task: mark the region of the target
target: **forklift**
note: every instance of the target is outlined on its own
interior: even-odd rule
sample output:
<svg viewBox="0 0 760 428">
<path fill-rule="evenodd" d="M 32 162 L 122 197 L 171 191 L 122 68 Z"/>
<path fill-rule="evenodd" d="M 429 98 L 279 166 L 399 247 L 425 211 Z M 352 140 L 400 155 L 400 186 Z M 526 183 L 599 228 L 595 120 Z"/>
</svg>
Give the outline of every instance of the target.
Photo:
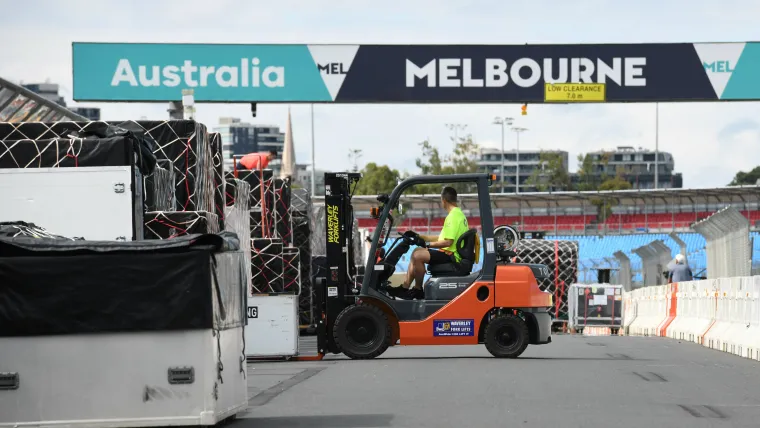
<svg viewBox="0 0 760 428">
<path fill-rule="evenodd" d="M 494 228 L 489 191 L 489 187 L 496 179 L 495 174 L 463 174 L 439 176 L 415 176 L 400 182 L 390 195 L 377 196 L 380 207 L 371 209 L 371 216 L 379 221 L 372 236 L 363 281 L 359 284 L 353 280 L 357 272 L 353 249 L 353 229 L 354 215 L 351 200 L 361 173 L 325 173 L 326 277 L 316 278 L 316 298 L 318 359 L 329 353 L 344 354 L 352 359 L 370 359 L 380 356 L 391 346 L 416 345 L 464 345 L 483 344 L 493 356 L 501 358 L 517 358 L 530 345 L 551 344 L 551 320 L 552 295 L 539 289 L 537 279 L 551 275 L 546 265 L 513 263 L 516 254 L 513 250 L 519 239 L 517 232 L 509 226 Z M 479 238 L 474 228 L 463 234 L 455 244 L 462 261 L 428 266 L 430 278 L 424 283 L 424 298 L 415 300 L 397 299 L 390 291 L 390 278 L 398 261 L 418 240 L 415 232 L 398 233 L 388 251 L 384 250 L 394 228 L 393 211 L 400 207 L 399 201 L 404 190 L 419 184 L 447 184 L 470 183 L 477 187 L 482 234 L 485 245 L 481 270 L 472 272 L 480 253 L 476 249 Z"/>
</svg>

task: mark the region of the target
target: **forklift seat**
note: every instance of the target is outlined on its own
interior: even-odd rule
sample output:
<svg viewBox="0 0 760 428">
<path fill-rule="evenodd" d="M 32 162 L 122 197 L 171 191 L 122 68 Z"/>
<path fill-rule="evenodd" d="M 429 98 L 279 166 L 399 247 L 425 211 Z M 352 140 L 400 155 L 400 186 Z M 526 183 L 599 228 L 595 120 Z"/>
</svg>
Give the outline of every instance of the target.
<svg viewBox="0 0 760 428">
<path fill-rule="evenodd" d="M 477 229 L 471 228 L 459 237 L 456 243 L 457 251 L 461 258 L 459 263 L 454 262 L 441 264 L 428 264 L 428 271 L 432 277 L 444 277 L 466 276 L 471 273 L 475 260 L 475 250 L 477 233 Z"/>
</svg>

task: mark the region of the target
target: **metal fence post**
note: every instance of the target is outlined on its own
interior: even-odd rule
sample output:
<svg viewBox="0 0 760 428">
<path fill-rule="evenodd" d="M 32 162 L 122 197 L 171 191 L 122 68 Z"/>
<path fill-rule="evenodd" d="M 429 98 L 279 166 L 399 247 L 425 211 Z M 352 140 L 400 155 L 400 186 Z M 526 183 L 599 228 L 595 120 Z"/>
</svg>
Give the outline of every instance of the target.
<svg viewBox="0 0 760 428">
<path fill-rule="evenodd" d="M 625 291 L 632 291 L 632 282 L 633 276 L 631 268 L 631 263 L 630 259 L 626 254 L 621 251 L 615 251 L 614 256 L 617 260 L 619 264 L 618 282 L 622 285 Z"/>
<path fill-rule="evenodd" d="M 680 254 L 681 254 L 685 257 L 685 261 L 687 265 L 688 263 L 687 246 L 686 242 L 682 240 L 678 234 L 672 231 L 669 235 L 670 238 L 679 246 L 680 250 Z"/>
<path fill-rule="evenodd" d="M 665 244 L 663 240 L 655 240 L 649 244 L 650 247 L 656 255 L 657 263 L 657 269 L 658 277 L 657 285 L 667 284 L 667 277 L 663 273 L 669 270 L 669 265 L 673 258 L 671 248 Z"/>
<path fill-rule="evenodd" d="M 632 250 L 635 254 L 637 254 L 642 260 L 643 285 L 646 286 L 659 285 L 659 277 L 662 273 L 658 273 L 659 256 L 649 244 L 645 245 Z"/>
</svg>

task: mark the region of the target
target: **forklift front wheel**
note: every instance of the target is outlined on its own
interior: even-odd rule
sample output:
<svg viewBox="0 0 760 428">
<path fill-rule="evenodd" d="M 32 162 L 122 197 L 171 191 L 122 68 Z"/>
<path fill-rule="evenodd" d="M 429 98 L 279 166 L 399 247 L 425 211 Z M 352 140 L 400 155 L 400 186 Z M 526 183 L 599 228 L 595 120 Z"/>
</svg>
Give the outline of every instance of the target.
<svg viewBox="0 0 760 428">
<path fill-rule="evenodd" d="M 382 354 L 391 344 L 392 333 L 389 321 L 385 313 L 375 305 L 360 304 L 350 306 L 344 309 L 336 318 L 333 330 L 333 337 L 335 342 L 346 356 L 352 359 L 372 359 Z"/>
<path fill-rule="evenodd" d="M 528 345 L 529 341 L 529 332 L 527 324 L 519 317 L 511 314 L 503 314 L 491 320 L 486 328 L 484 338 L 485 345 L 488 351 L 494 356 L 500 358 L 516 358 L 524 352 Z"/>
</svg>

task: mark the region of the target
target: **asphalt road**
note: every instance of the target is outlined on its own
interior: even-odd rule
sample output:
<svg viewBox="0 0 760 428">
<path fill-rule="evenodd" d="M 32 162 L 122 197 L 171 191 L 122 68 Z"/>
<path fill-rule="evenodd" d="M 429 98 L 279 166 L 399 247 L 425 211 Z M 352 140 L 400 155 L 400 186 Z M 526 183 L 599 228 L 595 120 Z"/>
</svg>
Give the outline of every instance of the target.
<svg viewBox="0 0 760 428">
<path fill-rule="evenodd" d="M 553 344 L 529 347 L 520 359 L 512 360 L 495 359 L 481 346 L 453 347 L 392 347 L 380 358 L 368 361 L 353 361 L 335 356 L 320 362 L 249 363 L 250 409 L 227 426 L 237 428 L 309 427 L 313 428 L 414 427 L 555 427 L 559 428 L 628 427 L 644 428 L 760 427 L 760 363 L 705 348 L 698 345 L 661 338 L 623 337 L 591 337 L 555 335 Z"/>
</svg>

